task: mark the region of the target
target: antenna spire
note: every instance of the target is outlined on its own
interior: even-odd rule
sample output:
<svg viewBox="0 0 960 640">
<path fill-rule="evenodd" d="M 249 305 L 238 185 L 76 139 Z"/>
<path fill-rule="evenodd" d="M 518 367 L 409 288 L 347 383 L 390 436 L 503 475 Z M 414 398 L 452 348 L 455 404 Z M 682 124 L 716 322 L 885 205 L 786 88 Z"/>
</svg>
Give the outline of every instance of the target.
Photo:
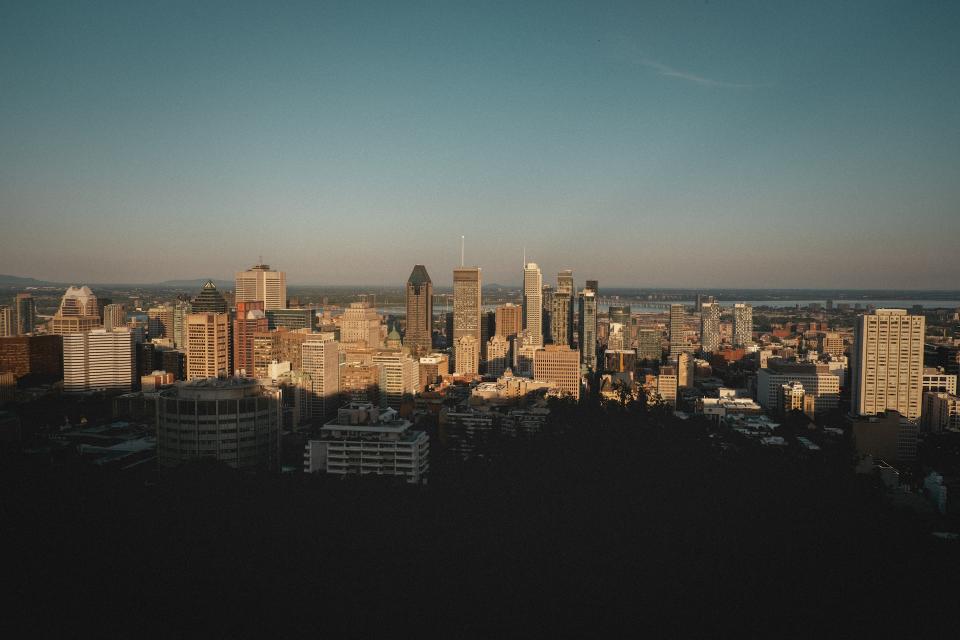
<svg viewBox="0 0 960 640">
<path fill-rule="evenodd" d="M 465 263 L 464 262 L 464 246 L 465 236 L 461 234 L 461 267 L 463 267 Z"/>
</svg>

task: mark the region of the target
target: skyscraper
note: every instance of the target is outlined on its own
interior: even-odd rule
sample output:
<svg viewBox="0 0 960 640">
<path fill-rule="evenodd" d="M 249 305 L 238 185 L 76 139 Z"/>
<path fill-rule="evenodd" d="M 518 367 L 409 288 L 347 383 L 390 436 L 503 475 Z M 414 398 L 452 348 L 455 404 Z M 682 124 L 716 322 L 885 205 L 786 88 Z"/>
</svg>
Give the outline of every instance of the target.
<svg viewBox="0 0 960 640">
<path fill-rule="evenodd" d="M 126 309 L 124 304 L 109 304 L 104 307 L 103 327 L 109 332 L 115 328 L 120 328 L 126 326 Z"/>
<path fill-rule="evenodd" d="M 225 313 L 192 313 L 186 317 L 186 379 L 189 380 L 230 374 L 230 364 L 229 316 Z"/>
<path fill-rule="evenodd" d="M 63 338 L 64 392 L 86 392 L 104 389 L 130 391 L 133 387 L 135 366 L 134 345 L 132 333 L 129 328 L 118 328 L 110 331 L 96 329 L 85 332 L 66 334 Z"/>
<path fill-rule="evenodd" d="M 191 301 L 192 313 L 226 313 L 228 309 L 226 301 L 213 282 L 209 279 L 203 286 L 199 294 Z"/>
<path fill-rule="evenodd" d="M 417 391 L 419 384 L 419 361 L 402 352 L 390 352 L 384 351 L 373 355 L 373 363 L 381 368 L 381 403 L 394 408 L 399 408 L 405 395 L 414 395 Z"/>
<path fill-rule="evenodd" d="M 182 349 L 186 347 L 186 319 L 189 314 L 193 312 L 191 303 L 183 300 L 179 300 L 174 307 L 173 320 L 173 338 L 175 346 Z"/>
<path fill-rule="evenodd" d="M 711 353 L 718 351 L 720 347 L 720 314 L 721 310 L 719 304 L 715 303 L 703 303 L 701 306 L 701 347 L 704 352 Z"/>
<path fill-rule="evenodd" d="M 855 327 L 855 337 L 853 353 L 853 386 L 852 409 L 859 416 L 875 415 L 890 409 L 895 410 L 912 421 L 920 417 L 922 406 L 922 393 L 925 317 L 921 315 L 908 315 L 905 309 L 877 309 L 871 313 L 860 316 Z"/>
<path fill-rule="evenodd" d="M 36 314 L 35 301 L 30 293 L 19 293 L 14 297 L 15 319 L 16 324 L 15 331 L 15 335 L 25 335 L 33 332 L 35 328 Z"/>
<path fill-rule="evenodd" d="M 49 324 L 49 333 L 63 335 L 82 332 L 101 327 L 101 319 L 98 311 L 97 298 L 87 286 L 75 287 L 71 286 L 66 290 L 58 310 Z"/>
<path fill-rule="evenodd" d="M 597 306 L 596 293 L 594 289 L 584 288 L 579 295 L 579 315 L 580 319 L 579 334 L 579 341 L 582 363 L 592 370 L 596 370 L 597 364 L 596 346 L 597 340 Z"/>
<path fill-rule="evenodd" d="M 308 376 L 307 389 L 306 418 L 322 419 L 334 413 L 338 405 L 339 383 L 339 346 L 332 332 L 311 334 L 302 344 L 301 371 Z"/>
<path fill-rule="evenodd" d="M 572 341 L 571 330 L 573 325 L 572 318 L 572 313 L 571 292 L 558 291 L 553 294 L 553 304 L 552 308 L 550 326 L 552 342 L 555 344 L 571 345 Z"/>
<path fill-rule="evenodd" d="M 505 337 L 500 335 L 495 335 L 488 341 L 487 352 L 487 375 L 497 377 L 502 376 L 509 364 L 510 341 Z"/>
<path fill-rule="evenodd" d="M 262 301 L 245 301 L 237 303 L 233 334 L 233 367 L 237 376 L 244 377 L 255 377 L 254 336 L 259 332 L 266 332 L 268 328 L 268 322 L 263 309 L 264 305 Z"/>
<path fill-rule="evenodd" d="M 522 308 L 511 303 L 497 306 L 495 313 L 496 320 L 495 321 L 496 327 L 495 334 L 505 337 L 509 340 L 519 335 L 522 328 Z"/>
<path fill-rule="evenodd" d="M 543 346 L 542 308 L 543 304 L 542 291 L 542 274 L 536 263 L 528 263 L 524 266 L 523 273 L 524 292 L 523 297 L 523 328 L 528 332 L 532 345 Z"/>
<path fill-rule="evenodd" d="M 630 305 L 610 305 L 608 311 L 609 321 L 611 324 L 618 323 L 622 325 L 623 329 L 623 349 L 631 349 L 633 342 L 633 333 L 631 309 Z"/>
<path fill-rule="evenodd" d="M 14 310 L 8 306 L 0 306 L 0 337 L 11 337 L 15 335 L 16 326 Z"/>
<path fill-rule="evenodd" d="M 637 330 L 637 360 L 659 362 L 662 356 L 661 331 L 648 328 L 642 328 Z"/>
<path fill-rule="evenodd" d="M 341 322 L 340 342 L 342 343 L 370 348 L 376 348 L 380 346 L 381 340 L 381 325 L 380 318 L 375 309 L 373 309 L 367 301 L 351 303 L 344 313 Z"/>
<path fill-rule="evenodd" d="M 674 359 L 680 352 L 689 351 L 689 347 L 686 343 L 684 335 L 686 327 L 686 316 L 684 308 L 682 304 L 671 304 L 669 318 L 669 354 L 671 359 Z"/>
<path fill-rule="evenodd" d="M 167 338 L 173 339 L 174 319 L 174 308 L 168 304 L 163 306 L 153 307 L 147 310 L 148 326 L 148 331 L 150 339 Z"/>
<path fill-rule="evenodd" d="M 542 288 L 542 330 L 543 340 L 545 343 L 553 341 L 552 324 L 552 318 L 555 292 L 552 286 L 544 284 Z"/>
<path fill-rule="evenodd" d="M 572 296 L 574 292 L 573 275 L 572 270 L 563 270 L 558 273 L 557 278 L 557 293 L 566 293 Z"/>
<path fill-rule="evenodd" d="M 235 303 L 259 300 L 264 302 L 264 310 L 270 310 L 286 308 L 287 294 L 285 272 L 271 270 L 269 265 L 263 264 L 257 264 L 246 271 L 235 273 Z"/>
<path fill-rule="evenodd" d="M 416 355 L 424 355 L 431 352 L 432 346 L 433 300 L 433 291 L 432 282 L 424 265 L 419 264 L 414 266 L 406 285 L 406 327 L 404 342 Z"/>
<path fill-rule="evenodd" d="M 460 338 L 466 336 L 472 336 L 476 342 L 478 355 L 481 337 L 480 316 L 482 307 L 481 298 L 481 271 L 479 267 L 460 267 L 454 269 L 453 278 L 454 307 L 453 312 L 453 342 L 455 349 Z M 479 362 L 462 364 L 457 360 L 455 355 L 455 372 L 460 373 L 478 373 Z M 468 365 L 469 370 L 463 368 Z"/>
<path fill-rule="evenodd" d="M 733 343 L 735 347 L 742 347 L 752 343 L 753 321 L 752 306 L 747 304 L 738 303 L 734 305 L 733 322 Z"/>
</svg>

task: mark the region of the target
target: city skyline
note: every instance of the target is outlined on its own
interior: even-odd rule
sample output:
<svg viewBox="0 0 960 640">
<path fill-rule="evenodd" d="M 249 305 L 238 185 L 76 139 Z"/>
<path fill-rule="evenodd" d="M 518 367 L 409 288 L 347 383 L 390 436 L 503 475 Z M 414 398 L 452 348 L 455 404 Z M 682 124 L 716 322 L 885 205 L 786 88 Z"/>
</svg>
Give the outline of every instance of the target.
<svg viewBox="0 0 960 640">
<path fill-rule="evenodd" d="M 224 264 L 223 253 L 281 259 L 292 284 L 387 284 L 414 263 L 426 264 L 445 286 L 465 234 L 467 262 L 483 266 L 487 282 L 516 282 L 523 250 L 549 274 L 573 265 L 580 274 L 596 274 L 611 286 L 949 289 L 960 277 L 951 242 L 960 232 L 958 127 L 960 59 L 953 30 L 960 6 L 878 2 L 809 4 L 783 8 L 651 2 L 558 6 L 551 3 L 482 11 L 471 5 L 263 7 L 241 4 L 225 9 L 122 3 L 9 6 L 1 23 L 0 98 L 0 211 L 4 215 L 0 273 L 63 281 L 147 283 L 159 269 L 168 279 L 223 277 L 250 264 Z M 120 232 L 149 242 L 161 259 L 143 259 L 142 244 L 116 242 Z M 359 245 L 368 259 L 359 266 L 348 259 Z"/>
</svg>

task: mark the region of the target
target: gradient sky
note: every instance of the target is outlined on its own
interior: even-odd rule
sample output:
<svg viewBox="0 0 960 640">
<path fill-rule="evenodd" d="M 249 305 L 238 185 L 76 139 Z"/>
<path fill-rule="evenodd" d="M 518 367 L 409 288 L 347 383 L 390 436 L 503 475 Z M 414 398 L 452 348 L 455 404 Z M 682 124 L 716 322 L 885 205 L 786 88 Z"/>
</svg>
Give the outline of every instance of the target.
<svg viewBox="0 0 960 640">
<path fill-rule="evenodd" d="M 149 282 L 175 278 L 228 277 L 262 255 L 296 284 L 401 284 L 415 262 L 424 262 L 435 282 L 449 283 L 465 233 L 468 262 L 483 266 L 485 282 L 519 283 L 523 246 L 551 284 L 562 267 L 607 286 L 960 288 L 960 2 L 859 2 L 384 2 L 3 2 L 0 6 L 0 273 L 74 282 Z"/>
</svg>

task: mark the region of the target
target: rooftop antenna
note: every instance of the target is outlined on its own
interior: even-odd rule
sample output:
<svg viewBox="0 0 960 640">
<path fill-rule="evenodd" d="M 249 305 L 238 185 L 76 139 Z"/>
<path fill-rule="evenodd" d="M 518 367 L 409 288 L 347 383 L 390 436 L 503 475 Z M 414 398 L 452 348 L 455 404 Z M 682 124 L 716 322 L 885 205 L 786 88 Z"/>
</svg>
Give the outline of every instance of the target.
<svg viewBox="0 0 960 640">
<path fill-rule="evenodd" d="M 461 267 L 465 266 L 464 265 L 464 246 L 465 236 L 461 234 Z"/>
<path fill-rule="evenodd" d="M 524 244 L 523 251 L 523 267 L 526 268 L 527 261 L 526 256 L 526 248 Z"/>
</svg>

